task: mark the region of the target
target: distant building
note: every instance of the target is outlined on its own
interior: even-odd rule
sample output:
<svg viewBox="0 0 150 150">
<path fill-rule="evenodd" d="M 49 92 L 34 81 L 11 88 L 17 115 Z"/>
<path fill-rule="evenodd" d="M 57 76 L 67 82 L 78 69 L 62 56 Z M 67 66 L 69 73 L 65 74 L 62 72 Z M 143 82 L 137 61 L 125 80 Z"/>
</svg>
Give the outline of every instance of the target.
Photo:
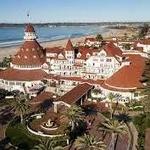
<svg viewBox="0 0 150 150">
<path fill-rule="evenodd" d="M 91 37 L 87 38 L 86 38 L 84 42 L 84 46 L 92 47 L 90 46 L 95 47 L 100 47 L 101 43 L 101 41 L 97 41 L 96 38 L 91 38 L 93 37 L 89 38 Z"/>
<path fill-rule="evenodd" d="M 142 48 L 143 52 L 150 54 L 150 38 L 146 39 L 144 39 L 136 42 L 136 45 L 137 49 L 140 48 Z"/>
</svg>

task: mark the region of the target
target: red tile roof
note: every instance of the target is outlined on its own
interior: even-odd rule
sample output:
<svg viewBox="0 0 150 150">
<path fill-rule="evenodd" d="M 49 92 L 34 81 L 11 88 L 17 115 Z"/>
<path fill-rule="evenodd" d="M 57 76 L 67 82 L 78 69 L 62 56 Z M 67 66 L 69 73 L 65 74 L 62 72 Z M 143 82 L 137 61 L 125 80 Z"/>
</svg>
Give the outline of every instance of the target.
<svg viewBox="0 0 150 150">
<path fill-rule="evenodd" d="M 94 88 L 92 87 L 94 86 L 87 83 L 82 83 L 84 84 L 81 84 L 77 86 L 70 91 L 68 92 L 64 95 L 58 99 L 58 101 L 62 101 L 68 104 L 73 104 L 77 102 L 85 93 L 86 95 L 86 91 L 87 93 L 90 89 Z"/>
<path fill-rule="evenodd" d="M 47 49 L 46 47 L 46 52 L 49 53 L 57 53 L 58 54 L 64 51 L 64 48 L 60 47 L 48 47 Z"/>
<path fill-rule="evenodd" d="M 79 48 L 79 52 L 81 55 L 82 56 L 76 59 L 81 59 L 86 60 L 87 59 L 86 55 L 89 53 L 91 56 L 93 51 L 97 51 L 97 49 L 87 47 L 81 46 Z"/>
<path fill-rule="evenodd" d="M 25 32 L 35 32 L 34 28 L 31 24 L 27 24 L 25 30 Z"/>
<path fill-rule="evenodd" d="M 43 49 L 40 45 L 36 40 L 32 40 L 34 41 L 25 41 L 23 45 L 21 47 L 17 54 L 13 57 L 12 62 L 13 64 L 22 65 L 40 65 L 44 63 L 45 59 L 45 58 L 44 54 Z"/>
<path fill-rule="evenodd" d="M 86 39 L 85 37 L 85 42 L 89 41 L 94 42 L 97 40 L 94 38 L 87 37 Z"/>
<path fill-rule="evenodd" d="M 104 46 L 104 50 L 105 50 L 108 56 L 122 56 L 122 52 L 120 48 L 114 45 L 115 44 L 111 42 L 109 43 Z"/>
<path fill-rule="evenodd" d="M 71 40 L 69 39 L 66 46 L 65 50 L 70 51 L 74 50 Z"/>
<path fill-rule="evenodd" d="M 150 45 L 150 38 L 146 39 L 140 40 L 140 44 L 149 45 Z"/>
<path fill-rule="evenodd" d="M 8 80 L 13 81 L 32 81 L 45 79 L 43 78 L 48 74 L 42 70 L 39 69 L 35 70 L 20 70 L 9 68 L 11 69 L 3 70 L 5 71 L 0 71 L 0 79 Z"/>
<path fill-rule="evenodd" d="M 138 88 L 142 87 L 142 83 L 140 81 L 142 74 L 144 70 L 145 63 L 145 59 L 139 55 L 125 55 L 128 56 L 131 63 L 129 66 L 125 66 L 120 69 L 120 70 L 115 73 L 109 78 L 105 81 L 105 84 L 110 87 L 112 87 L 118 89 L 127 89 Z"/>
<path fill-rule="evenodd" d="M 35 105 L 40 104 L 47 100 L 53 100 L 53 96 L 56 94 L 49 92 L 45 92 L 45 91 L 41 93 L 38 95 L 38 96 L 33 98 L 30 102 L 31 105 Z"/>
</svg>

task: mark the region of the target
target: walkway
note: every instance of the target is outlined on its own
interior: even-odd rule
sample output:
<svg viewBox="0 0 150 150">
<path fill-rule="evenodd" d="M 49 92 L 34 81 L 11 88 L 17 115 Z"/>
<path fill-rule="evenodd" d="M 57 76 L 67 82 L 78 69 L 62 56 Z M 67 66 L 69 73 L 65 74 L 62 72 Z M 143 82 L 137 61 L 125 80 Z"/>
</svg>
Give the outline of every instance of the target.
<svg viewBox="0 0 150 150">
<path fill-rule="evenodd" d="M 3 125 L 3 127 L 0 123 L 0 140 L 3 140 L 5 138 L 5 134 L 6 126 L 8 125 Z"/>
<path fill-rule="evenodd" d="M 132 144 L 132 149 L 131 150 L 137 150 L 136 146 L 138 145 L 138 142 L 137 142 L 138 141 L 138 133 L 134 125 L 133 122 L 131 122 L 129 123 L 129 127 L 130 127 L 132 134 L 131 136 L 134 136 L 130 138 L 133 138 L 133 141 L 132 141 L 133 143 L 131 143 Z M 130 150 L 130 149 L 129 150 Z"/>
</svg>

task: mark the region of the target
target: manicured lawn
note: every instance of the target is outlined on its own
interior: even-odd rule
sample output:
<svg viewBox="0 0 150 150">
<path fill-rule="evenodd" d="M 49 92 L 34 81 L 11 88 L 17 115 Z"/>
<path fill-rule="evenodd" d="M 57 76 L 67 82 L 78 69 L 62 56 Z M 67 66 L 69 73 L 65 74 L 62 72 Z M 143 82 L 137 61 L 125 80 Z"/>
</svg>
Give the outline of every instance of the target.
<svg viewBox="0 0 150 150">
<path fill-rule="evenodd" d="M 14 122 L 10 123 L 6 130 L 6 136 L 9 137 L 13 145 L 15 145 L 19 147 L 19 150 L 28 150 L 32 148 L 33 148 L 34 145 L 38 143 L 38 137 L 35 136 L 30 134 L 28 130 L 27 131 L 26 126 L 19 123 L 15 123 Z"/>
</svg>

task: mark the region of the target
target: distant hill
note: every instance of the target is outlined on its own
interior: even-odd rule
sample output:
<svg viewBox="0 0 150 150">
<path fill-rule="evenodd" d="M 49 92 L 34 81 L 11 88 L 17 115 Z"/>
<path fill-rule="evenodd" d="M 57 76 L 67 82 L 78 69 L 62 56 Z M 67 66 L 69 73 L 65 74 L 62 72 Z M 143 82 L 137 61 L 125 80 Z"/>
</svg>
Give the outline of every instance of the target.
<svg viewBox="0 0 150 150">
<path fill-rule="evenodd" d="M 90 22 L 85 23 L 79 22 L 74 23 L 72 22 L 66 22 L 62 23 L 33 23 L 33 25 L 38 26 L 82 26 L 91 25 L 95 25 L 106 26 L 104 25 L 109 26 L 118 25 L 122 26 L 121 25 L 123 26 L 124 25 L 137 25 L 139 26 L 144 24 L 145 23 L 150 24 L 150 22 L 92 22 L 88 23 Z M 0 23 L 0 27 L 8 27 L 25 26 L 25 23 L 20 24 L 18 23 L 14 24 L 16 23 Z"/>
</svg>

